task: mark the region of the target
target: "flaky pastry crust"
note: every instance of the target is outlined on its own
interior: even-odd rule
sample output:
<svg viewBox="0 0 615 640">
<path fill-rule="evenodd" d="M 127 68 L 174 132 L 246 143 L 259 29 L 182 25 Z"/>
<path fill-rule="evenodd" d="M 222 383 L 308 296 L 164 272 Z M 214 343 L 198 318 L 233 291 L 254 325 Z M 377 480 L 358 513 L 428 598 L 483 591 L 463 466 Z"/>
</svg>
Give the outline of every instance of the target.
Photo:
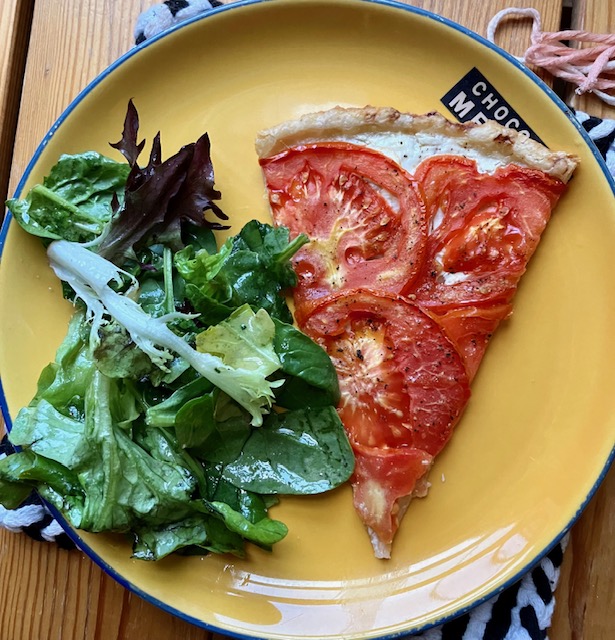
<svg viewBox="0 0 615 640">
<path fill-rule="evenodd" d="M 405 136 L 436 135 L 446 137 L 462 149 L 470 149 L 485 156 L 498 158 L 501 164 L 514 163 L 542 171 L 565 182 L 570 179 L 578 163 L 578 158 L 562 151 L 552 151 L 542 144 L 515 130 L 505 127 L 494 121 L 489 121 L 483 124 L 465 123 L 453 123 L 437 112 L 420 115 L 399 112 L 395 109 L 387 107 L 382 108 L 367 106 L 363 108 L 351 108 L 335 107 L 329 110 L 311 113 L 294 120 L 290 120 L 259 133 L 256 140 L 256 150 L 260 159 L 270 157 L 297 145 L 348 138 L 358 138 L 365 141 L 365 146 L 369 146 L 369 135 L 385 132 L 398 133 Z"/>
</svg>

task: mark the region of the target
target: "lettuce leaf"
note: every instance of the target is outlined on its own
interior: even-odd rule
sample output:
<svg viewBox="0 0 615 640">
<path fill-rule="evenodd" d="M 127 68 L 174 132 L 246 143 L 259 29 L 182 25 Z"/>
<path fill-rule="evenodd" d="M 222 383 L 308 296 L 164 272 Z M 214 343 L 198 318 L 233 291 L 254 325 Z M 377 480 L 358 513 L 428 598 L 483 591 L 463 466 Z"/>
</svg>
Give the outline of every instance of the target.
<svg viewBox="0 0 615 640">
<path fill-rule="evenodd" d="M 185 294 L 196 310 L 201 313 L 205 322 L 217 323 L 234 309 L 246 303 L 255 308 L 265 309 L 272 317 L 291 323 L 292 317 L 282 293 L 296 285 L 297 278 L 290 261 L 292 257 L 309 239 L 302 235 L 290 241 L 288 228 L 275 227 L 253 220 L 243 227 L 239 234 L 228 239 L 215 255 L 203 249 L 196 250 L 190 245 L 175 254 L 175 266 L 186 282 Z"/>
<path fill-rule="evenodd" d="M 154 138 L 148 164 L 141 168 L 137 162 L 144 145 L 137 142 L 139 123 L 138 113 L 131 99 L 128 106 L 121 140 L 111 145 L 125 155 L 130 167 L 130 172 L 127 178 L 123 203 L 98 248 L 99 254 L 121 266 L 127 258 L 134 258 L 137 248 L 153 241 L 162 242 L 176 250 L 184 246 L 181 238 L 182 226 L 189 223 L 214 229 L 228 228 L 217 221 L 210 221 L 205 218 L 205 211 L 212 211 L 219 220 L 229 219 L 215 202 L 222 196 L 214 187 L 214 174 L 211 160 L 209 136 L 205 133 L 196 142 L 186 145 L 165 161 L 161 161 L 161 146 L 159 133 Z"/>
<path fill-rule="evenodd" d="M 63 155 L 40 184 L 33 187 L 24 199 L 12 199 L 7 201 L 6 205 L 20 225 L 29 233 L 47 239 L 64 239 L 77 242 L 89 242 L 99 237 L 113 216 L 113 203 L 123 201 L 123 193 L 130 168 L 126 164 L 117 162 L 95 152 L 91 151 L 82 154 L 74 155 Z"/>
<path fill-rule="evenodd" d="M 270 380 L 266 377 L 280 366 L 272 347 L 268 352 L 263 347 L 265 339 L 258 335 L 258 331 L 267 330 L 266 324 L 248 322 L 251 335 L 249 341 L 236 342 L 235 346 L 241 349 L 242 357 L 250 351 L 249 366 L 244 366 L 238 357 L 229 351 L 224 356 L 233 363 L 228 365 L 223 358 L 210 352 L 206 341 L 201 340 L 199 352 L 167 327 L 168 322 L 184 315 L 180 313 L 155 318 L 150 316 L 131 297 L 117 293 L 108 285 L 110 281 L 121 282 L 121 272 L 110 262 L 77 244 L 54 240 L 48 248 L 50 263 L 57 276 L 71 286 L 79 298 L 87 305 L 89 314 L 93 322 L 92 342 L 96 344 L 97 338 L 96 332 L 107 315 L 124 327 L 137 346 L 148 355 L 153 363 L 164 369 L 167 362 L 173 359 L 172 352 L 178 355 L 197 371 L 234 399 L 251 414 L 253 424 L 258 425 L 262 423 L 262 415 L 268 412 L 272 404 L 274 389 L 282 382 Z"/>
<path fill-rule="evenodd" d="M 276 330 L 275 325 L 268 313 L 263 308 L 255 312 L 246 304 L 238 308 L 224 321 L 207 329 L 196 336 L 196 347 L 199 352 L 211 354 L 220 358 L 227 366 L 235 368 L 242 368 L 259 373 L 263 378 L 267 378 L 281 367 L 281 362 L 274 348 L 273 343 Z"/>
</svg>

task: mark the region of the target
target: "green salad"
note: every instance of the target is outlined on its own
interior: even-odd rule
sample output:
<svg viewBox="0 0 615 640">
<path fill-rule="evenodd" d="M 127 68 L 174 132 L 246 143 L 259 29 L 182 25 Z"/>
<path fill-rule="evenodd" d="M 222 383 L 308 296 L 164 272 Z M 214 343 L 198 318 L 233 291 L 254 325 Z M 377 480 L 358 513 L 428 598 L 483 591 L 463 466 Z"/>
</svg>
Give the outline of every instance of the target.
<svg viewBox="0 0 615 640">
<path fill-rule="evenodd" d="M 18 451 L 0 461 L 0 503 L 14 509 L 34 490 L 59 510 L 73 527 L 94 532 L 124 532 L 132 538 L 134 558 L 157 560 L 173 552 L 245 554 L 246 541 L 267 549 L 287 535 L 287 527 L 267 514 L 283 494 L 313 494 L 328 491 L 347 481 L 353 471 L 354 457 L 335 407 L 340 397 L 336 373 L 326 352 L 295 327 L 283 293 L 297 282 L 290 259 L 307 240 L 303 235 L 290 241 L 288 229 L 252 221 L 218 247 L 215 230 L 227 229 L 228 216 L 219 208 L 207 133 L 163 162 L 159 134 L 154 138 L 147 164 L 137 163 L 145 144 L 138 140 L 139 117 L 130 101 L 120 142 L 112 144 L 127 160 L 121 163 L 94 152 L 61 157 L 48 176 L 22 199 L 8 200 L 7 206 L 20 226 L 43 240 L 52 269 L 62 281 L 65 295 L 76 308 L 55 360 L 41 372 L 35 397 L 14 419 L 9 438 Z"/>
</svg>

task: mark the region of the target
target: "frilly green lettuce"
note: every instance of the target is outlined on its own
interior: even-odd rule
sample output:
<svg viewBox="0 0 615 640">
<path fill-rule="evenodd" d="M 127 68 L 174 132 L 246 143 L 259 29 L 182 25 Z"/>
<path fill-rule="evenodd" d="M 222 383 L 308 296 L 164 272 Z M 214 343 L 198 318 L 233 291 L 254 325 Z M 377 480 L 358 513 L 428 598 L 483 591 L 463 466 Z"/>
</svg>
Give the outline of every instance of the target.
<svg viewBox="0 0 615 640">
<path fill-rule="evenodd" d="M 153 363 L 162 368 L 177 354 L 189 363 L 193 368 L 236 401 L 250 413 L 253 426 L 262 425 L 262 416 L 270 410 L 274 396 L 274 389 L 280 382 L 269 381 L 266 377 L 281 367 L 272 347 L 268 350 L 263 349 L 263 338 L 257 333 L 264 328 L 271 330 L 271 326 L 263 320 L 263 315 L 248 321 L 251 330 L 237 344 L 241 346 L 241 355 L 232 358 L 234 365 L 229 365 L 220 357 L 204 350 L 203 343 L 207 344 L 207 339 L 201 339 L 201 350 L 197 351 L 167 326 L 168 322 L 187 315 L 176 312 L 155 318 L 147 314 L 130 295 L 118 293 L 109 286 L 109 282 L 121 283 L 123 272 L 112 263 L 78 244 L 60 240 L 51 243 L 48 249 L 50 264 L 58 277 L 69 284 L 87 307 L 92 323 L 92 335 L 96 336 L 99 327 L 107 315 L 124 327 L 137 346 L 150 357 Z M 246 357 L 249 367 L 239 364 Z"/>
</svg>

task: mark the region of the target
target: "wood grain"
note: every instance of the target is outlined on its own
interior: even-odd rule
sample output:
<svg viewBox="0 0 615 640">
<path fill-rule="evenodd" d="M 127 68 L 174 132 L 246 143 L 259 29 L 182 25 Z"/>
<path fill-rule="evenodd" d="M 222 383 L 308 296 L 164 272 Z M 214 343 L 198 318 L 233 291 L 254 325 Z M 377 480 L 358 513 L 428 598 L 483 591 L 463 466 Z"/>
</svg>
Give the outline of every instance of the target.
<svg viewBox="0 0 615 640">
<path fill-rule="evenodd" d="M 615 610 L 615 573 L 604 568 L 615 567 L 615 546 L 612 539 L 615 527 L 615 468 L 609 472 L 606 479 L 571 532 L 570 542 L 565 554 L 559 583 L 556 593 L 556 609 L 552 620 L 551 637 L 555 640 L 610 640 L 615 637 L 615 623 L 612 615 Z"/>
<path fill-rule="evenodd" d="M 3 639 L 10 640 L 52 639 L 71 640 L 124 640 L 146 638 L 150 640 L 168 640 L 179 638 L 186 640 L 210 640 L 210 634 L 164 612 L 131 593 L 107 576 L 88 558 L 77 551 L 67 551 L 50 544 L 33 541 L 24 535 L 16 535 L 2 529 L 0 533 L 0 598 L 3 604 L 0 610 L 0 627 Z"/>
<path fill-rule="evenodd" d="M 4 0 L 0 5 L 0 163 L 0 201 L 4 202 L 8 192 L 8 184 L 21 92 L 23 73 L 26 60 L 33 4 L 34 0 Z M 0 222 L 3 216 L 3 207 L 0 216 Z"/>
<path fill-rule="evenodd" d="M 558 0 L 520 0 L 516 1 L 502 0 L 493 0 L 486 2 L 450 2 L 450 0 L 416 0 L 407 4 L 418 6 L 448 18 L 471 29 L 483 37 L 487 37 L 487 27 L 492 18 L 501 10 L 513 7 L 520 8 L 534 7 L 540 13 L 544 30 L 558 30 L 560 24 L 562 9 L 562 3 Z M 495 44 L 514 56 L 522 56 L 529 45 L 532 25 L 531 20 L 512 17 L 501 22 L 496 34 Z M 553 80 L 550 75 L 542 70 L 533 68 L 533 71 L 543 80 L 551 85 Z"/>
<path fill-rule="evenodd" d="M 218 640 L 224 637 L 194 627 L 160 610 L 127 591 L 78 551 L 63 551 L 52 544 L 35 542 L 26 537 L 0 530 L 0 625 L 3 640 L 173 640 Z M 21 5 L 34 2 L 31 38 L 23 84 L 23 94 L 16 135 L 9 189 L 13 189 L 37 145 L 57 117 L 82 88 L 107 66 L 132 46 L 134 22 L 139 13 L 154 3 L 147 0 L 24 0 Z M 607 532 L 615 530 L 609 503 L 614 504 L 615 478 L 611 472 L 608 483 L 601 489 L 575 531 L 565 562 L 565 569 L 556 617 L 560 625 L 551 637 L 555 640 L 607 640 L 615 637 L 615 623 L 607 611 L 615 609 L 612 599 L 615 588 L 609 573 L 594 571 L 601 566 L 615 566 L 615 559 Z M 424 0 L 411 3 L 457 21 L 484 36 L 489 19 L 500 9 L 512 6 L 533 6 L 540 10 L 545 30 L 556 30 L 559 26 L 561 7 L 560 0 L 495 0 L 480 2 L 469 0 Z M 512 20 L 505 23 L 498 35 L 498 44 L 515 54 L 521 54 L 529 43 L 530 23 Z M 1 35 L 6 33 L 4 26 L 6 16 L 14 15 L 20 0 L 0 0 Z M 9 31 L 10 37 L 21 46 L 27 41 L 27 30 Z M 0 84 L 2 106 L 7 98 L 7 84 Z M 604 0 L 593 0 L 596 6 Z"/>
<path fill-rule="evenodd" d="M 31 32 L 31 42 L 28 54 L 23 84 L 23 97 L 20 109 L 13 163 L 10 179 L 10 189 L 15 187 L 37 145 L 61 113 L 83 88 L 111 63 L 131 48 L 133 41 L 132 29 L 137 16 L 151 4 L 145 0 L 85 0 L 78 2 L 70 0 L 56 0 L 49 2 L 35 1 Z"/>
<path fill-rule="evenodd" d="M 615 547 L 613 536 L 615 532 L 615 469 L 611 469 L 606 479 L 571 532 L 570 543 L 565 555 L 560 580 L 556 594 L 556 607 L 552 622 L 551 637 L 555 640 L 611 640 L 615 635 L 615 574 L 604 567 L 615 567 Z M 598 33 L 612 33 L 615 29 L 615 4 L 602 0 L 574 0 L 571 28 Z M 602 118 L 615 118 L 615 108 L 608 105 L 592 94 L 577 95 L 572 88 L 568 88 L 567 101 L 574 108 Z"/>
<path fill-rule="evenodd" d="M 571 28 L 600 34 L 611 33 L 615 30 L 615 5 L 612 1 L 600 0 L 575 0 L 573 7 Z M 588 93 L 579 96 L 571 89 L 568 96 L 569 104 L 577 109 L 599 117 L 615 117 L 615 108 L 608 105 L 592 94 Z"/>
</svg>

